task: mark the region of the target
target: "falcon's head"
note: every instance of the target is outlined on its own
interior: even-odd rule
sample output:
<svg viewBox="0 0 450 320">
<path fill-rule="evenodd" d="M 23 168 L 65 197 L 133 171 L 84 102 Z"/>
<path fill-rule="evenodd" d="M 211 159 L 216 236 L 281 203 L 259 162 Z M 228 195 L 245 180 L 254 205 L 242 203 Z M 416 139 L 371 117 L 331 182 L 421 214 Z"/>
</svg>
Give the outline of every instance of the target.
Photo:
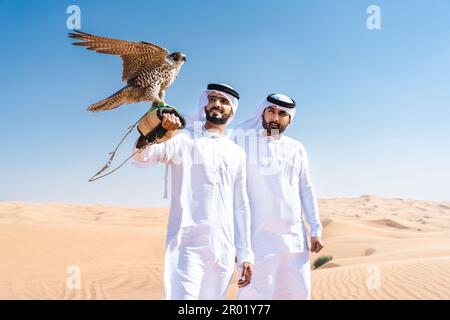
<svg viewBox="0 0 450 320">
<path fill-rule="evenodd" d="M 172 53 L 167 56 L 167 60 L 171 63 L 177 66 L 181 66 L 186 60 L 186 55 L 180 52 L 176 52 Z"/>
</svg>

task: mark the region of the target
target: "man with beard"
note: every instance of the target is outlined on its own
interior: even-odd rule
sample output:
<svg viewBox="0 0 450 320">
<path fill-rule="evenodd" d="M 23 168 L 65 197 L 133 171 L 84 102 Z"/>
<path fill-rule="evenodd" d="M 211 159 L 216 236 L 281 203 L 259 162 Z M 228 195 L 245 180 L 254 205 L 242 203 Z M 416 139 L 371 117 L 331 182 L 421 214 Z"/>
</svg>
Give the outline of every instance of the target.
<svg viewBox="0 0 450 320">
<path fill-rule="evenodd" d="M 172 167 L 172 191 L 167 233 L 164 270 L 165 299 L 223 299 L 232 278 L 235 256 L 237 257 L 239 276 L 238 287 L 244 287 L 250 283 L 254 258 L 251 248 L 250 233 L 250 213 L 246 188 L 245 153 L 240 148 L 224 135 L 225 127 L 237 111 L 239 95 L 232 87 L 222 84 L 209 84 L 206 90 L 201 94 L 198 113 L 188 121 L 187 126 L 171 139 L 163 143 L 153 145 L 136 154 L 132 160 L 136 166 L 164 162 Z M 175 130 L 181 126 L 179 118 L 172 114 L 165 114 L 161 124 L 168 130 Z M 137 149 L 146 145 L 145 139 L 140 137 L 136 145 Z"/>
<path fill-rule="evenodd" d="M 234 132 L 237 143 L 247 152 L 247 185 L 251 211 L 251 231 L 252 245 L 255 255 L 254 275 L 251 285 L 239 289 L 238 299 L 309 299 L 311 290 L 310 279 L 310 264 L 306 231 L 302 216 L 303 215 L 310 227 L 311 244 L 310 248 L 312 252 L 319 252 L 323 247 L 321 236 L 322 225 L 320 221 L 317 203 L 309 172 L 307 155 L 304 146 L 299 142 L 283 134 L 294 119 L 296 101 L 282 94 L 271 94 L 263 101 L 254 117 L 239 124 Z"/>
</svg>

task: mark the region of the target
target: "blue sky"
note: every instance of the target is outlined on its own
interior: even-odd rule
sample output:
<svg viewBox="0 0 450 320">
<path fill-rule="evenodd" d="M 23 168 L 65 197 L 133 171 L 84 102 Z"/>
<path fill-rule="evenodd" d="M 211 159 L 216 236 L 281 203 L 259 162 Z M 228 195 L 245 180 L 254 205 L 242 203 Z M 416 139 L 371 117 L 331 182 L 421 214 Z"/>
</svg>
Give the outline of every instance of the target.
<svg viewBox="0 0 450 320">
<path fill-rule="evenodd" d="M 85 111 L 87 106 L 112 94 L 123 86 L 120 77 L 120 57 L 102 55 L 73 46 L 67 37 L 66 8 L 73 4 L 81 8 L 81 29 L 87 32 L 122 39 L 153 42 L 172 51 L 182 51 L 189 57 L 177 80 L 168 91 L 166 101 L 187 113 L 196 109 L 199 93 L 210 82 L 227 82 L 241 93 L 240 107 L 234 121 L 247 119 L 268 93 L 281 92 L 291 96 L 298 102 L 297 117 L 286 134 L 303 142 L 309 153 L 313 182 L 320 198 L 345 197 L 373 194 L 381 196 L 450 201 L 450 125 L 450 2 L 445 0 L 417 1 L 340 1 L 336 0 L 308 1 L 56 1 L 0 1 L 1 68 L 0 167 L 0 201 L 58 202 L 136 206 L 168 206 L 168 201 L 163 199 L 163 165 L 145 170 L 136 169 L 130 163 L 112 175 L 90 184 L 87 179 L 105 163 L 108 154 L 133 122 L 146 111 L 146 104 L 129 105 L 109 112 L 91 113 Z M 381 10 L 381 30 L 367 30 L 367 6 L 377 4 Z M 116 157 L 118 161 L 127 156 L 138 133 L 134 133 Z"/>
</svg>

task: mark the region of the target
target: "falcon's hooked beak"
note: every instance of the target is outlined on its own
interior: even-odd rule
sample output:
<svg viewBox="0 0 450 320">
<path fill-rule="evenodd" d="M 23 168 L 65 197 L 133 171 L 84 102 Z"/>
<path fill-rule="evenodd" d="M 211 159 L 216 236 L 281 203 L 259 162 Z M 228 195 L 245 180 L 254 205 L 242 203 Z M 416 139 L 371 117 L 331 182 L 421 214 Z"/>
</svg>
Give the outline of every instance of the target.
<svg viewBox="0 0 450 320">
<path fill-rule="evenodd" d="M 175 52 L 167 56 L 168 60 L 173 63 L 180 64 L 184 63 L 186 60 L 186 55 L 180 52 Z"/>
</svg>

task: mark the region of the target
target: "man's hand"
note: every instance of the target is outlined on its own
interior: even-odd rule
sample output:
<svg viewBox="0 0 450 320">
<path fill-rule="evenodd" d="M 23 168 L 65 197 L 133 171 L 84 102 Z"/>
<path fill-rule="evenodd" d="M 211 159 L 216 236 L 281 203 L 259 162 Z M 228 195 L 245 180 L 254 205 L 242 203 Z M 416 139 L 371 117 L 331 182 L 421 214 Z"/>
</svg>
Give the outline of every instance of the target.
<svg viewBox="0 0 450 320">
<path fill-rule="evenodd" d="M 324 246 L 323 241 L 322 243 L 321 237 L 311 237 L 311 252 L 317 253 L 321 251 Z"/>
<path fill-rule="evenodd" d="M 162 123 L 162 127 L 167 130 L 175 130 L 183 126 L 179 118 L 175 114 L 171 113 L 164 113 L 163 116 Z"/>
<path fill-rule="evenodd" d="M 238 281 L 238 287 L 241 288 L 246 286 L 251 283 L 251 281 L 253 270 L 253 265 L 247 262 L 243 262 L 241 265 L 241 273 L 240 277 Z"/>
</svg>

